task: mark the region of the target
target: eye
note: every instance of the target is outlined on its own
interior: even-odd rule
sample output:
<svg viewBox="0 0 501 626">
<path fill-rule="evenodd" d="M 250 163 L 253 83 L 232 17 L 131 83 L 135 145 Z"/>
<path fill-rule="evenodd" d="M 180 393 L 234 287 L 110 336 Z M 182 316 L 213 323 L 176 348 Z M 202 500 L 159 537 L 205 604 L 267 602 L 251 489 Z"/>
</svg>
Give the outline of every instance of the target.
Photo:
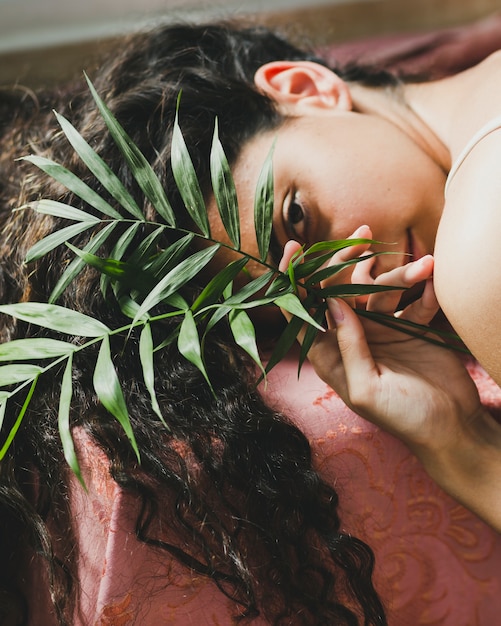
<svg viewBox="0 0 501 626">
<path fill-rule="evenodd" d="M 306 242 L 307 215 L 307 211 L 301 199 L 299 192 L 295 192 L 289 204 L 284 207 L 284 220 L 287 233 L 290 237 L 301 242 Z"/>
</svg>

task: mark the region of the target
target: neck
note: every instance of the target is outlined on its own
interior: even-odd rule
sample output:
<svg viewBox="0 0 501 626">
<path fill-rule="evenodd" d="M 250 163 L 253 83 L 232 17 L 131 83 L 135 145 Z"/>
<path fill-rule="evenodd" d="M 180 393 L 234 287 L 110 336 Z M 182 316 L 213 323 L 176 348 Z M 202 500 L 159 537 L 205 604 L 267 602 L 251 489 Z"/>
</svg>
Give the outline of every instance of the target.
<svg viewBox="0 0 501 626">
<path fill-rule="evenodd" d="M 411 138 L 446 174 L 449 170 L 451 165 L 451 156 L 445 140 L 448 131 L 443 128 L 442 121 L 447 120 L 447 116 L 440 114 L 440 93 L 442 89 L 440 81 L 425 83 L 410 83 L 388 88 L 376 88 L 353 84 L 351 90 L 353 102 L 353 109 L 358 112 L 382 117 L 397 126 Z"/>
</svg>

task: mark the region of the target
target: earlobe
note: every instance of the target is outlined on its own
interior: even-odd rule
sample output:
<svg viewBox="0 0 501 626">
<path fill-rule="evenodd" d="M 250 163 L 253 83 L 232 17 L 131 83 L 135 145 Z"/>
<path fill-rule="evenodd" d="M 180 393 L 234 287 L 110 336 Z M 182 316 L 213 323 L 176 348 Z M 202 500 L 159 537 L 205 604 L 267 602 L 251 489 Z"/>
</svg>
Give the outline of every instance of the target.
<svg viewBox="0 0 501 626">
<path fill-rule="evenodd" d="M 352 106 L 350 91 L 348 85 L 335 73 L 328 68 L 317 63 L 306 61 L 274 61 L 261 66 L 255 74 L 254 81 L 259 90 L 266 94 L 280 106 L 287 114 L 296 114 L 311 109 L 317 110 L 338 108 L 344 110 L 351 110 Z"/>
</svg>

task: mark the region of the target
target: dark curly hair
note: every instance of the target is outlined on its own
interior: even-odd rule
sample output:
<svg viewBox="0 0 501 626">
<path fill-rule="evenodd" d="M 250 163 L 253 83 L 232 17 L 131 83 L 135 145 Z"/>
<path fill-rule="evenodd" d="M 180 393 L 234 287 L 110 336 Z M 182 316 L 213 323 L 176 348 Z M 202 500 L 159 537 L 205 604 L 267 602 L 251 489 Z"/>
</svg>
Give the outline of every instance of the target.
<svg viewBox="0 0 501 626">
<path fill-rule="evenodd" d="M 138 539 L 165 551 L 195 571 L 211 578 L 234 603 L 236 618 L 246 621 L 259 615 L 274 624 L 386 625 L 383 607 L 372 585 L 373 555 L 368 545 L 341 530 L 336 492 L 313 470 L 310 448 L 305 436 L 284 416 L 267 407 L 256 388 L 256 373 L 222 323 L 208 336 L 206 348 L 207 370 L 216 392 L 212 394 L 201 373 L 170 345 L 155 356 L 157 395 L 170 432 L 153 411 L 137 365 L 138 337 L 114 337 L 113 354 L 121 354 L 115 363 L 130 412 L 131 421 L 142 459 L 140 466 L 118 422 L 110 417 L 94 395 L 92 377 L 96 354 L 91 349 L 78 354 L 73 373 L 72 425 L 81 427 L 107 453 L 113 479 L 142 503 L 136 527 Z M 170 166 L 170 147 L 177 96 L 182 89 L 181 126 L 205 195 L 210 195 L 209 154 L 215 117 L 219 119 L 220 137 L 230 163 L 234 163 L 243 144 L 258 132 L 276 127 L 283 121 L 271 102 L 253 87 L 253 74 L 262 63 L 278 59 L 315 59 L 267 29 L 222 24 L 170 25 L 128 37 L 92 79 L 98 92 L 152 165 L 163 184 L 174 210 L 184 215 Z M 46 300 L 70 256 L 64 245 L 27 268 L 23 261 L 29 246 L 61 225 L 61 219 L 11 209 L 44 196 L 79 207 L 83 202 L 26 163 L 15 162 L 14 158 L 33 152 L 60 161 L 101 194 L 106 194 L 76 157 L 55 122 L 51 109 L 64 113 L 117 174 L 149 217 L 154 214 L 126 167 L 82 81 L 36 94 L 21 90 L 5 91 L 0 97 L 0 132 L 3 137 L 0 159 L 1 258 L 0 301 Z M 20 555 L 44 560 L 49 588 L 58 624 L 71 624 L 78 591 L 68 498 L 68 470 L 63 457 L 57 428 L 57 400 L 60 378 L 42 379 L 21 427 L 0 469 L 0 613 L 9 624 L 24 624 L 35 610 L 24 598 Z M 65 291 L 59 303 L 96 317 L 115 327 L 125 319 L 117 306 L 103 300 L 97 272 L 87 268 Z M 0 334 L 2 340 L 38 336 L 46 332 L 3 316 Z M 175 542 L 157 535 L 153 521 L 161 519 L 175 531 Z M 179 321 L 173 320 L 155 329 L 157 342 Z M 191 299 L 201 287 L 194 282 L 184 296 Z M 88 233 L 74 239 L 78 248 L 86 244 Z M 6 433 L 16 413 L 6 411 Z M 356 70 L 351 69 L 347 77 L 359 79 Z"/>
</svg>

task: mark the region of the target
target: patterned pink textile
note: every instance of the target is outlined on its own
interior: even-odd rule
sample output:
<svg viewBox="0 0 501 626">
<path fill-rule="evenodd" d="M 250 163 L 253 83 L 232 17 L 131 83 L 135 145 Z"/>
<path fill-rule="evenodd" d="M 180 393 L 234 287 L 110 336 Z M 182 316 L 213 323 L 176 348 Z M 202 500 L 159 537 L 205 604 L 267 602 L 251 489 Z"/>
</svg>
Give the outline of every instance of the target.
<svg viewBox="0 0 501 626">
<path fill-rule="evenodd" d="M 367 541 L 376 554 L 376 584 L 386 606 L 391 626 L 481 626 L 500 623 L 501 599 L 501 536 L 448 496 L 429 478 L 418 461 L 401 442 L 350 411 L 333 391 L 322 382 L 307 363 L 298 382 L 295 363 L 292 359 L 280 366 L 274 374 L 267 397 L 292 416 L 311 441 L 317 468 L 328 481 L 334 484 L 339 494 L 345 530 Z M 501 408 L 501 390 L 478 364 L 468 365 L 481 394 L 482 402 L 497 414 Z"/>
<path fill-rule="evenodd" d="M 340 496 L 344 529 L 366 540 L 376 552 L 376 584 L 387 608 L 390 626 L 484 626 L 498 623 L 501 612 L 501 537 L 439 489 L 404 445 L 348 410 L 336 394 L 319 379 L 309 365 L 305 365 L 298 382 L 296 359 L 292 356 L 272 371 L 265 395 L 267 400 L 289 414 L 310 439 L 316 465 L 326 480 L 334 484 Z M 228 626 L 234 623 L 232 607 L 212 583 L 190 572 L 167 555 L 138 542 L 133 533 L 138 504 L 133 497 L 122 492 L 109 477 L 106 457 L 79 432 L 78 445 L 89 493 L 85 494 L 75 479 L 71 493 L 71 504 L 78 532 L 79 574 L 82 591 L 74 626 L 156 626 L 172 624 L 179 626 Z M 479 388 L 483 402 L 494 409 L 501 409 L 501 391 L 479 366 L 471 364 L 471 373 Z M 41 625 L 39 612 L 33 624 Z"/>
</svg>

